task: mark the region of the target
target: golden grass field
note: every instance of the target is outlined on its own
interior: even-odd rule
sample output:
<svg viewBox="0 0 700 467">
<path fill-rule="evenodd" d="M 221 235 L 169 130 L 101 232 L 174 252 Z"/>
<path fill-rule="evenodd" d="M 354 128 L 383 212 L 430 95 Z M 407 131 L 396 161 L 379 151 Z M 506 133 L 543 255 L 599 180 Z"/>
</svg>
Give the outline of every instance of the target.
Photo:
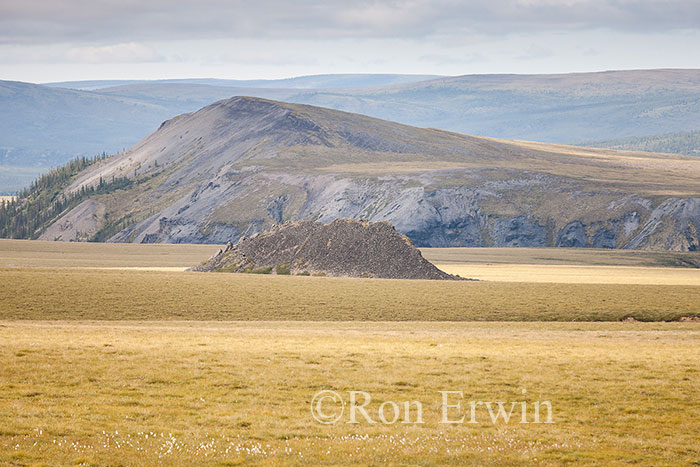
<svg viewBox="0 0 700 467">
<path fill-rule="evenodd" d="M 423 256 L 431 262 L 443 264 L 481 264 L 485 265 L 498 264 L 541 265 L 613 266 L 662 267 L 700 267 L 700 252 L 684 252 L 594 249 L 574 248 L 471 248 L 461 247 L 459 248 L 422 248 Z"/>
<path fill-rule="evenodd" d="M 589 266 L 567 265 L 531 265 L 509 264 L 485 265 L 441 263 L 435 263 L 439 268 L 449 273 L 486 281 L 530 283 L 591 284 L 630 284 L 700 286 L 700 269 L 666 268 L 619 266 Z"/>
<path fill-rule="evenodd" d="M 260 322 L 246 323 L 198 322 L 11 322 L 0 324 L 0 418 L 0 465 L 315 465 L 326 464 L 361 465 L 555 465 L 577 463 L 592 465 L 689 465 L 700 461 L 700 359 L 700 328 L 694 323 L 363 323 Z M 419 401 L 424 404 L 423 424 L 348 424 L 322 425 L 312 419 L 309 401 L 320 389 L 332 389 L 346 397 L 349 390 L 364 390 L 373 397 L 367 411 L 375 421 L 380 401 Z M 520 418 L 493 423 L 484 408 L 477 410 L 476 424 L 440 424 L 440 390 L 463 391 L 463 401 L 550 401 L 553 424 L 519 424 Z M 448 418 L 455 419 L 464 411 L 455 409 Z"/>
<path fill-rule="evenodd" d="M 135 244 L 58 242 L 0 239 L 0 267 L 12 266 L 51 267 L 86 267 L 90 268 L 121 267 L 175 267 L 183 269 L 200 263 L 216 252 L 219 246 L 211 245 L 178 245 L 156 244 L 143 245 Z"/>
<path fill-rule="evenodd" d="M 700 463 L 700 328 L 700 285 L 695 280 L 697 269 L 665 266 L 695 263 L 697 254 L 533 249 L 426 249 L 422 254 L 442 267 L 485 280 L 465 282 L 389 280 L 182 272 L 215 252 L 218 246 L 77 244 L 0 240 L 0 465 L 20 466 L 41 465 L 380 465 L 573 465 L 689 465 Z M 380 402 L 418 400 L 424 405 L 424 424 L 320 424 L 311 417 L 310 401 L 319 389 L 332 389 L 348 399 L 348 391 L 361 390 L 373 395 L 368 410 L 375 420 Z M 553 413 L 553 424 L 516 423 L 520 418 L 493 423 L 482 406 L 476 424 L 440 424 L 440 390 L 463 391 L 465 405 L 471 400 L 514 402 L 550 401 Z"/>
<path fill-rule="evenodd" d="M 182 272 L 184 268 L 200 263 L 219 248 L 211 245 L 149 245 L 40 242 L 18 240 L 0 240 L 0 319 L 96 319 L 117 320 L 180 319 L 203 320 L 463 321 L 616 321 L 630 317 L 646 321 L 673 320 L 700 315 L 700 269 L 658 267 L 662 264 L 697 261 L 698 254 L 590 251 L 583 257 L 578 250 L 520 249 L 455 249 L 452 258 L 446 249 L 424 250 L 424 255 L 447 271 L 484 280 L 473 282 L 378 280 L 343 278 L 271 276 Z M 504 263 L 507 254 L 523 264 Z M 612 266 L 617 261 L 626 266 Z"/>
<path fill-rule="evenodd" d="M 79 243 L 0 239 L 0 266 L 79 267 L 176 267 L 184 269 L 203 261 L 216 252 L 222 245 Z M 700 252 L 682 252 L 548 248 L 422 248 L 423 257 L 434 263 L 460 265 L 473 264 L 492 265 L 490 264 L 608 266 L 665 267 L 700 266 Z"/>
<path fill-rule="evenodd" d="M 249 320 L 376 321 L 617 321 L 630 317 L 646 321 L 675 320 L 700 314 L 700 286 L 666 285 L 636 285 L 551 283 L 423 281 L 183 272 L 73 268 L 0 268 L 0 319 L 67 320 Z"/>
</svg>

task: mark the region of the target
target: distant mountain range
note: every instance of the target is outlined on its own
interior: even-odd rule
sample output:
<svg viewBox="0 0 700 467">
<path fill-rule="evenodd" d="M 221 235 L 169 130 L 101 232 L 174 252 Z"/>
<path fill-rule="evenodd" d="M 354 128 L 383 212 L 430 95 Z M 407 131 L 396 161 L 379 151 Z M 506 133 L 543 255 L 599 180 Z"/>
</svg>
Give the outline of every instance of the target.
<svg viewBox="0 0 700 467">
<path fill-rule="evenodd" d="M 700 249 L 700 158 L 521 142 L 471 136 L 434 129 L 424 129 L 325 108 L 237 96 L 171 119 L 129 150 L 106 159 L 76 164 L 76 173 L 64 172 L 43 180 L 14 213 L 9 213 L 8 231 L 48 240 L 107 240 L 115 242 L 222 243 L 260 232 L 287 221 L 308 220 L 327 222 L 340 218 L 390 222 L 418 246 L 545 246 L 654 249 L 687 251 Z M 17 219 L 27 219 L 15 227 Z"/>
<path fill-rule="evenodd" d="M 639 147 L 635 142 L 625 143 L 626 139 L 700 130 L 700 70 L 642 70 L 554 75 L 469 75 L 457 77 L 437 77 L 426 75 L 325 75 L 276 80 L 254 80 L 250 81 L 193 79 L 153 81 L 102 81 L 55 83 L 45 85 L 0 81 L 0 187 L 0 193 L 16 190 L 38 173 L 78 155 L 117 152 L 135 143 L 169 118 L 236 95 L 244 95 L 333 108 L 423 127 L 430 127 L 492 137 L 573 144 L 592 141 L 623 140 L 616 147 Z"/>
<path fill-rule="evenodd" d="M 285 89 L 330 89 L 353 88 L 375 86 L 382 86 L 415 82 L 441 78 L 439 75 L 373 74 L 327 74 L 319 75 L 304 76 L 282 79 L 254 80 L 237 80 L 202 78 L 150 80 L 117 80 L 77 81 L 46 83 L 47 86 L 62 88 L 84 90 L 97 90 L 109 87 L 139 84 L 195 84 L 224 87 L 268 88 Z"/>
</svg>

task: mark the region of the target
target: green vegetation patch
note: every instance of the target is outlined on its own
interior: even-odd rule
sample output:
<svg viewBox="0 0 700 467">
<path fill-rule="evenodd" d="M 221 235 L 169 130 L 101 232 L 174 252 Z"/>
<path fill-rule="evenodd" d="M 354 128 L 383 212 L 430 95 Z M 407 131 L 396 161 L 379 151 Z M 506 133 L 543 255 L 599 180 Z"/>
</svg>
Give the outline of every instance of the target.
<svg viewBox="0 0 700 467">
<path fill-rule="evenodd" d="M 269 267 L 255 268 L 250 267 L 243 270 L 244 273 L 253 274 L 271 274 L 273 267 Z"/>
<path fill-rule="evenodd" d="M 215 272 L 220 272 L 231 273 L 235 272 L 238 268 L 240 263 L 237 261 L 233 261 L 225 266 L 216 270 Z"/>
</svg>

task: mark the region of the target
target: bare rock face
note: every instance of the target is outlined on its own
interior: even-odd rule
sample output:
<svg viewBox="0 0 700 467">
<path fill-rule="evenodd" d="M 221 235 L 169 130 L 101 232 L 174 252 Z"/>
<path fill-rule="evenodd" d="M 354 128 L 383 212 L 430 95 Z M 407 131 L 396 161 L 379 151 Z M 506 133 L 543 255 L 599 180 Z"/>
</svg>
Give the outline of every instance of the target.
<svg viewBox="0 0 700 467">
<path fill-rule="evenodd" d="M 90 239 L 102 226 L 104 222 L 105 207 L 91 198 L 82 202 L 75 208 L 57 220 L 39 236 L 38 240 L 59 241 L 85 241 Z"/>
<path fill-rule="evenodd" d="M 227 245 L 226 250 L 220 250 L 209 261 L 192 269 L 193 271 L 242 272 L 270 274 L 319 275 L 346 277 L 372 277 L 376 278 L 454 280 L 460 279 L 441 271 L 422 257 L 420 252 L 407 237 L 398 233 L 391 224 L 384 222 L 371 223 L 339 218 L 329 224 L 307 221 L 287 223 L 250 238 L 242 237 L 236 245 Z"/>
</svg>

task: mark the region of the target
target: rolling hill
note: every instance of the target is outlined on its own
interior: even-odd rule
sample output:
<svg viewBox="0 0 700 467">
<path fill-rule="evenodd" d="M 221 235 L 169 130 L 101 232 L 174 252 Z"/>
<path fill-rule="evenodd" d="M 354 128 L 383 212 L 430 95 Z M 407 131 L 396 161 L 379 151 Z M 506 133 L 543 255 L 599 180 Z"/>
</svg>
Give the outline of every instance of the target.
<svg viewBox="0 0 700 467">
<path fill-rule="evenodd" d="M 186 84 L 207 85 L 221 87 L 270 88 L 279 89 L 330 89 L 353 88 L 372 86 L 382 86 L 415 82 L 439 78 L 442 77 L 437 75 L 387 74 L 322 74 L 279 79 L 239 80 L 203 78 L 175 79 L 147 80 L 101 80 L 46 83 L 47 86 L 61 88 L 85 90 L 96 90 L 118 86 L 138 84 Z"/>
<path fill-rule="evenodd" d="M 98 92 L 113 93 L 118 90 L 123 97 L 144 97 L 152 95 L 177 100 L 182 92 L 191 95 L 208 92 L 204 84 L 214 87 L 233 86 L 238 88 L 238 94 L 270 98 L 337 109 L 422 127 L 431 127 L 485 136 L 562 143 L 573 143 L 658 135 L 664 133 L 692 131 L 700 127 L 700 70 L 664 69 L 540 75 L 468 75 L 399 82 L 363 80 L 331 79 L 333 75 L 286 80 L 256 81 L 191 80 L 150 82 L 132 86 L 105 87 Z M 270 89 L 277 89 L 278 95 L 270 94 Z"/>
<path fill-rule="evenodd" d="M 0 192 L 11 192 L 26 184 L 37 174 L 77 156 L 116 152 L 132 145 L 157 128 L 161 122 L 184 112 L 191 112 L 220 99 L 243 95 L 328 107 L 422 127 L 430 127 L 492 137 L 563 143 L 616 140 L 697 130 L 700 126 L 700 70 L 642 70 L 558 75 L 471 75 L 445 78 L 399 75 L 326 75 L 277 80 L 257 80 L 247 81 L 202 79 L 182 80 L 53 83 L 51 87 L 17 82 L 0 82 Z M 640 147 L 633 141 L 624 140 L 615 147 L 631 149 Z"/>
<path fill-rule="evenodd" d="M 107 240 L 115 242 L 222 243 L 259 232 L 286 221 L 308 219 L 327 223 L 339 217 L 390 222 L 418 246 L 548 246 L 698 250 L 700 226 L 700 158 L 594 149 L 469 136 L 440 130 L 419 128 L 324 108 L 236 96 L 164 122 L 159 129 L 127 151 L 92 164 L 69 179 L 60 189 L 70 205 L 60 216 L 42 224 L 31 236 L 51 240 Z M 23 206 L 30 210 L 35 192 Z"/>
<path fill-rule="evenodd" d="M 219 88 L 203 85 L 188 85 L 193 89 L 189 92 L 173 84 L 167 97 L 159 96 L 157 87 L 146 93 L 141 93 L 137 84 L 131 92 L 120 92 L 119 87 L 107 92 L 82 91 L 56 88 L 20 82 L 0 81 L 0 139 L 0 165 L 15 167 L 47 167 L 59 165 L 78 155 L 92 155 L 104 152 L 112 153 L 129 147 L 155 129 L 165 120 L 179 114 L 197 109 L 214 101 L 233 96 L 244 90 L 236 88 Z M 268 91 L 271 97 L 282 97 L 273 91 Z"/>
<path fill-rule="evenodd" d="M 469 75 L 370 89 L 344 90 L 340 92 L 320 90 L 289 98 L 294 102 L 316 105 L 374 116 L 380 118 L 423 127 L 432 127 L 482 136 L 573 144 L 588 141 L 627 138 L 697 130 L 700 126 L 700 70 L 638 70 L 542 75 Z"/>
<path fill-rule="evenodd" d="M 196 79 L 145 81 L 129 80 L 66 82 L 44 85 L 0 80 L 0 161 L 0 194 L 14 193 L 27 186 L 39 175 L 76 157 L 118 152 L 132 145 L 154 130 L 165 120 L 185 112 L 193 111 L 218 100 L 238 95 L 249 95 L 284 100 L 289 99 L 303 90 L 324 87 L 338 88 L 386 85 L 436 78 L 430 75 L 320 75 L 277 80 L 234 80 Z"/>
</svg>

